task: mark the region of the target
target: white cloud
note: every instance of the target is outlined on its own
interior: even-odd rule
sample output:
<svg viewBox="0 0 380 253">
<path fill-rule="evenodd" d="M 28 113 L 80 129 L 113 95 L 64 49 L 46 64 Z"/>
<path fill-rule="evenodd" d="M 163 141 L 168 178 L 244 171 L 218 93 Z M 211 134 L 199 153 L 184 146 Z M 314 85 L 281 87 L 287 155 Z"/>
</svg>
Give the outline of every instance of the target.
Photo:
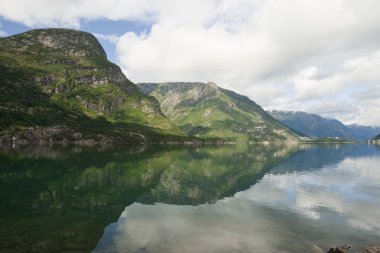
<svg viewBox="0 0 380 253">
<path fill-rule="evenodd" d="M 305 111 L 316 113 L 332 118 L 338 118 L 347 123 L 352 123 L 359 122 L 363 124 L 376 125 L 380 125 L 380 119 L 373 116 L 379 114 L 380 102 L 380 74 L 378 70 L 380 67 L 380 51 L 376 51 L 368 55 L 350 59 L 340 65 L 336 65 L 334 71 L 326 75 L 321 74 L 319 69 L 315 67 L 310 67 L 300 71 L 295 76 L 290 78 L 292 84 L 288 88 L 293 88 L 295 96 L 286 98 L 285 104 L 293 104 L 295 108 L 301 108 Z"/>
<path fill-rule="evenodd" d="M 94 252 L 137 252 L 143 249 L 148 252 L 258 252 L 262 253 L 281 252 L 324 252 L 331 243 L 357 242 L 352 250 L 355 251 L 364 244 L 376 240 L 380 235 L 380 213 L 378 209 L 380 202 L 378 188 L 380 177 L 378 166 L 380 159 L 376 157 L 362 157 L 360 158 L 347 158 L 339 163 L 296 173 L 274 174 L 267 174 L 257 183 L 247 190 L 235 194 L 234 198 L 223 198 L 215 203 L 196 206 L 186 205 L 174 205 L 158 203 L 152 204 L 143 204 L 135 203 L 127 207 L 118 220 L 107 227 Z"/>
<path fill-rule="evenodd" d="M 281 174 L 274 175 L 268 174 L 257 184 L 248 190 L 235 194 L 235 197 L 240 198 L 247 199 L 267 205 L 294 211 L 302 214 L 312 219 L 320 219 L 326 209 L 332 210 L 342 216 L 351 227 L 370 231 L 376 234 L 380 235 L 380 226 L 377 221 L 380 219 L 380 214 L 376 207 L 379 203 L 376 185 L 377 186 L 380 179 L 380 171 L 377 166 L 380 161 L 379 157 L 365 157 L 361 158 L 347 158 L 335 165 L 327 166 L 319 170 L 307 173 Z M 324 209 L 320 209 L 321 205 Z"/>
<path fill-rule="evenodd" d="M 376 11 L 380 6 L 380 2 L 368 1 L 366 5 L 360 4 L 356 1 L 270 1 L 222 1 L 214 2 L 214 6 L 209 2 L 204 6 L 198 2 L 179 9 L 175 3 L 168 7 L 164 4 L 156 10 L 160 14 L 150 33 L 144 34 L 128 33 L 120 38 L 117 44 L 121 65 L 131 79 L 137 82 L 144 81 L 215 81 L 220 85 L 248 95 L 253 99 L 267 108 L 299 109 L 338 118 L 344 121 L 380 125 L 380 118 L 376 119 L 366 112 L 380 113 L 378 101 L 372 101 L 363 105 L 364 98 L 360 99 L 356 93 L 359 89 L 367 95 L 379 89 L 380 79 L 378 70 L 378 50 L 380 50 L 380 37 L 377 32 L 380 27 L 380 20 Z M 326 109 L 326 100 L 334 107 L 335 113 L 325 112 L 322 108 Z M 348 118 L 346 108 L 354 109 Z M 320 112 L 314 108 L 321 108 Z"/>
<path fill-rule="evenodd" d="M 120 38 L 116 35 L 112 34 L 105 34 L 95 33 L 93 34 L 97 39 L 101 40 L 105 40 L 112 43 L 117 43 L 119 39 Z"/>
<path fill-rule="evenodd" d="M 315 67 L 310 67 L 306 69 L 299 72 L 292 80 L 293 85 L 295 93 L 295 99 L 300 100 L 304 100 L 317 99 L 321 97 L 334 95 L 338 93 L 341 89 L 343 85 L 341 81 L 340 75 L 336 75 L 323 78 L 318 78 L 318 69 Z"/>
<path fill-rule="evenodd" d="M 132 20 L 141 19 L 148 20 L 154 16 L 153 10 L 150 8 L 152 1 L 148 0 L 143 1 L 135 0 L 109 0 L 105 1 L 99 0 L 67 0 L 63 1 L 47 0 L 0 0 L 1 9 L 0 10 L 0 16 L 13 21 L 19 22 L 31 27 L 40 26 L 51 26 L 80 28 L 80 20 L 91 20 L 104 18 L 113 20 L 128 19 Z"/>
<path fill-rule="evenodd" d="M 323 114 L 326 103 L 334 104 L 336 113 L 325 113 L 325 115 L 338 118 L 346 122 L 370 123 L 380 125 L 380 118 L 374 119 L 373 114 L 380 115 L 379 101 L 373 94 L 379 94 L 380 78 L 378 70 L 380 66 L 380 17 L 378 13 L 380 2 L 376 0 L 359 1 L 355 0 L 295 0 L 291 1 L 261 0 L 206 0 L 182 1 L 166 0 L 146 1 L 130 0 L 90 1 L 86 0 L 53 2 L 46 0 L 15 0 L 11 1 L 1 0 L 0 16 L 32 26 L 59 26 L 80 27 L 80 21 L 105 18 L 114 20 L 125 19 L 146 22 L 150 22 L 152 26 L 149 32 L 127 32 L 119 38 L 111 38 L 116 45 L 119 58 L 119 63 L 130 79 L 137 82 L 188 81 L 213 81 L 222 86 L 250 96 L 254 100 L 268 109 L 272 108 L 309 111 Z M 347 103 L 357 114 L 346 114 Z"/>
</svg>

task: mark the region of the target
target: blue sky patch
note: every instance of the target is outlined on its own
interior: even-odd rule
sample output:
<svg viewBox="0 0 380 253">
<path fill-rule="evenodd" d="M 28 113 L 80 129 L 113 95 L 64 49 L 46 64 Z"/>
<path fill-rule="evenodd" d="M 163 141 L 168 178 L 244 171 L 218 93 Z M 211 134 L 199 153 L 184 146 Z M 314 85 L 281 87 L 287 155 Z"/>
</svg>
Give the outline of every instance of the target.
<svg viewBox="0 0 380 253">
<path fill-rule="evenodd" d="M 118 21 L 103 19 L 98 20 L 82 21 L 81 24 L 80 30 L 84 31 L 89 32 L 95 35 L 99 34 L 106 35 L 110 35 L 119 37 L 128 32 L 140 33 L 146 31 L 144 32 L 149 32 L 151 28 L 151 24 L 144 22 L 139 22 L 123 20 L 118 20 Z M 1 17 L 0 18 L 0 24 L 1 22 L 0 30 L 6 33 L 8 36 L 25 32 L 33 29 L 42 28 L 47 28 L 45 27 L 29 27 L 25 25 L 12 21 L 7 20 Z M 115 46 L 115 44 L 109 40 L 97 36 L 100 43 L 101 43 L 107 54 L 108 59 L 116 64 L 118 62 L 118 58 Z"/>
</svg>

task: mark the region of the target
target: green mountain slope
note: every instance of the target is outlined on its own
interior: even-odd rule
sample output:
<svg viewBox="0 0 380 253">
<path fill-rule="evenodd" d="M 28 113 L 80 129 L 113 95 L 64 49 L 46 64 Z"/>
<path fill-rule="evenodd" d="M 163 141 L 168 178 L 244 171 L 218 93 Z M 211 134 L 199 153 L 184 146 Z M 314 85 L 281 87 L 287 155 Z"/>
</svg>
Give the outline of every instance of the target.
<svg viewBox="0 0 380 253">
<path fill-rule="evenodd" d="M 219 87 L 213 83 L 151 83 L 143 83 L 138 85 L 141 91 L 154 97 L 160 102 L 162 110 L 166 116 L 170 119 L 183 131 L 188 134 L 204 138 L 221 138 L 231 141 L 252 141 L 275 140 L 297 140 L 299 136 L 266 113 L 261 107 L 247 97 Z"/>
<path fill-rule="evenodd" d="M 40 29 L 0 39 L 0 130 L 6 133 L 16 130 L 24 130 L 29 127 L 27 134 L 19 134 L 16 138 L 33 139 L 45 138 L 76 140 L 106 136 L 110 139 L 127 140 L 148 140 L 155 136 L 164 135 L 169 133 L 175 135 L 181 134 L 177 127 L 168 120 L 162 113 L 157 100 L 140 92 L 136 86 L 124 76 L 119 67 L 107 60 L 105 52 L 94 36 L 88 33 L 73 30 L 61 29 Z M 37 135 L 36 128 L 29 128 L 39 126 Z M 52 126 L 56 128 L 46 128 Z"/>
</svg>

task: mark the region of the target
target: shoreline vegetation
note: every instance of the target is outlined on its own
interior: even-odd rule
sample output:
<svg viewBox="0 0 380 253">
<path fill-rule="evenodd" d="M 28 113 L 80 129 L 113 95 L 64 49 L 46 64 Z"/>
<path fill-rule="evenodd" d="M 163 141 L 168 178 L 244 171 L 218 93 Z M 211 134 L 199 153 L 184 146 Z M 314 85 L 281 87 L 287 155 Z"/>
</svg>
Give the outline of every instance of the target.
<svg viewBox="0 0 380 253">
<path fill-rule="evenodd" d="M 0 132 L 0 145 L 18 145 L 39 144 L 43 145 L 56 144 L 67 145 L 71 144 L 85 146 L 127 144 L 158 144 L 181 145 L 226 145 L 249 144 L 261 144 L 282 143 L 315 144 L 347 144 L 364 143 L 367 141 L 358 141 L 346 140 L 335 138 L 323 138 L 296 140 L 272 140 L 242 141 L 235 141 L 218 138 L 201 138 L 193 136 L 159 135 L 155 136 L 155 138 L 147 138 L 140 132 L 129 132 L 130 136 L 139 137 L 137 138 L 123 139 L 113 135 L 105 135 L 101 133 L 94 133 L 85 137 L 79 132 L 77 132 L 65 126 L 53 126 L 49 127 L 30 127 L 23 130 L 4 131 Z M 376 144 L 379 142 L 375 140 L 376 141 L 368 141 L 369 144 Z"/>
</svg>

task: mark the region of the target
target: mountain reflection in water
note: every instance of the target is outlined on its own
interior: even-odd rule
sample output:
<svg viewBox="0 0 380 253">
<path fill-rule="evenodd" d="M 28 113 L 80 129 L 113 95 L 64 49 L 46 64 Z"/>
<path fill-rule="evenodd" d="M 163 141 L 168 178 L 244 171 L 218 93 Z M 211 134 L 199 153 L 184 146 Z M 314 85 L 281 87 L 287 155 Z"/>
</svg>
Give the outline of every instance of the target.
<svg viewBox="0 0 380 253">
<path fill-rule="evenodd" d="M 376 221 L 380 219 L 380 167 L 380 151 L 376 146 L 362 145 L 322 146 L 278 144 L 274 145 L 236 145 L 216 147 L 197 147 L 155 146 L 91 148 L 75 147 L 51 147 L 4 149 L 0 154 L 1 170 L 0 252 L 51 252 L 55 251 L 96 252 L 265 252 L 304 252 L 306 248 L 311 252 L 322 252 L 331 245 L 349 243 L 358 248 L 380 241 L 380 228 Z"/>
</svg>

